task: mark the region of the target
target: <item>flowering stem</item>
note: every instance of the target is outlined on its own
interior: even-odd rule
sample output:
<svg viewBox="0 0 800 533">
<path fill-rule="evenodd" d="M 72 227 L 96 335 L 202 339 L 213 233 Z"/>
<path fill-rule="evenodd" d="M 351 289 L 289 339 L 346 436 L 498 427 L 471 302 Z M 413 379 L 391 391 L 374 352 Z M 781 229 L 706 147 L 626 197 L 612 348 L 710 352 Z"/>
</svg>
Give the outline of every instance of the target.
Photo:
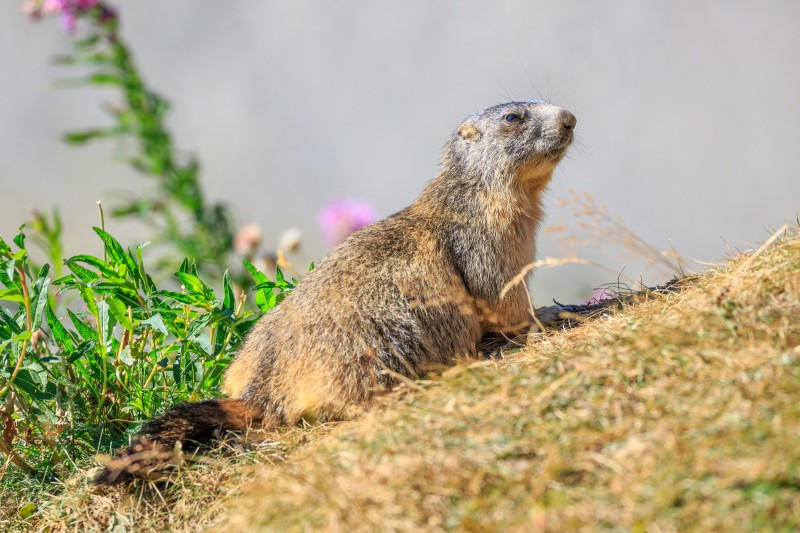
<svg viewBox="0 0 800 533">
<path fill-rule="evenodd" d="M 69 143 L 82 144 L 99 138 L 126 137 L 137 140 L 138 148 L 129 161 L 136 170 L 155 179 L 158 190 L 151 198 L 137 198 L 125 205 L 115 207 L 112 211 L 113 216 L 126 216 L 138 218 L 158 232 L 158 240 L 176 247 L 186 256 L 204 258 L 206 264 L 221 272 L 232 248 L 232 216 L 225 205 L 206 203 L 199 179 L 200 165 L 195 158 L 182 154 L 175 148 L 171 134 L 165 125 L 169 103 L 146 85 L 135 63 L 132 53 L 120 34 L 120 20 L 117 12 L 105 3 L 94 0 L 71 0 L 60 9 L 74 18 L 81 18 L 90 23 L 89 37 L 75 40 L 76 55 L 61 59 L 64 64 L 90 64 L 97 70 L 88 76 L 87 83 L 92 85 L 113 86 L 121 92 L 123 105 L 108 108 L 116 123 L 112 127 L 87 130 L 68 134 L 65 138 Z M 171 211 L 177 210 L 187 212 L 189 217 Z M 188 219 L 188 227 L 176 222 Z"/>
</svg>

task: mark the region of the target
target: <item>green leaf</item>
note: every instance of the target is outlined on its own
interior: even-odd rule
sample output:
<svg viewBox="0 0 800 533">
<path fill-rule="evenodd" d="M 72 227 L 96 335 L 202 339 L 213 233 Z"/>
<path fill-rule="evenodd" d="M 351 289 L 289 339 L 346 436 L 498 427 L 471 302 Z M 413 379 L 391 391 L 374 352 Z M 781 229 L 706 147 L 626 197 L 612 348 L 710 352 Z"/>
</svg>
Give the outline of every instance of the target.
<svg viewBox="0 0 800 533">
<path fill-rule="evenodd" d="M 220 323 L 216 330 L 214 348 L 214 354 L 219 354 L 225 347 L 225 342 L 229 331 L 231 326 L 223 322 L 224 323 Z"/>
<path fill-rule="evenodd" d="M 250 273 L 254 280 L 257 284 L 261 283 L 265 283 L 270 281 L 268 277 L 257 269 L 256 267 L 247 261 L 243 261 L 243 264 Z"/>
<path fill-rule="evenodd" d="M 49 271 L 49 264 L 45 264 L 39 272 L 33 288 L 33 293 L 31 297 L 32 318 L 31 329 L 34 331 L 40 328 L 43 320 L 45 307 L 47 303 L 47 288 L 50 282 L 50 278 L 45 277 Z"/>
<path fill-rule="evenodd" d="M 119 278 L 119 274 L 113 267 L 113 266 L 101 259 L 90 255 L 78 255 L 72 257 L 65 261 L 65 264 L 83 281 L 87 282 L 92 281 L 98 277 L 96 274 L 77 265 L 80 268 L 85 272 L 90 272 L 91 276 L 87 279 L 84 279 L 84 275 L 76 271 L 73 267 L 79 262 L 87 264 L 96 268 L 100 274 L 108 278 Z"/>
<path fill-rule="evenodd" d="M 86 81 L 90 84 L 99 85 L 115 85 L 119 86 L 124 84 L 124 80 L 120 77 L 109 74 L 103 73 L 96 73 L 87 77 Z"/>
<path fill-rule="evenodd" d="M 76 47 L 81 49 L 90 48 L 95 45 L 99 43 L 101 36 L 98 34 L 94 35 L 91 35 L 88 37 L 77 39 L 74 43 Z"/>
<path fill-rule="evenodd" d="M 70 352 L 74 351 L 74 344 L 67 331 L 58 319 L 49 303 L 46 308 L 47 322 L 51 332 L 57 345 L 65 349 L 65 351 Z"/>
<path fill-rule="evenodd" d="M 99 279 L 99 275 L 96 273 L 82 266 L 77 263 L 70 263 L 69 261 L 65 261 L 65 263 L 68 267 L 78 279 L 85 283 L 90 283 L 95 280 Z"/>
<path fill-rule="evenodd" d="M 105 246 L 106 251 L 114 263 L 119 264 L 125 264 L 130 272 L 136 272 L 136 267 L 132 258 L 125 252 L 119 242 L 112 236 L 100 228 L 96 227 L 92 228 L 103 241 Z"/>
<path fill-rule="evenodd" d="M 101 341 L 103 344 L 107 343 L 114 325 L 114 321 L 110 315 L 109 306 L 106 301 L 100 301 L 98 304 L 98 324 L 101 335 Z"/>
<path fill-rule="evenodd" d="M 130 278 L 135 284 L 139 280 L 141 276 L 140 267 L 133 252 L 129 248 L 127 254 L 129 260 L 125 262 L 128 266 L 130 274 Z"/>
<path fill-rule="evenodd" d="M 276 294 L 270 290 L 259 290 L 256 295 L 256 303 L 262 312 L 266 313 L 275 307 L 278 302 L 278 298 Z"/>
<path fill-rule="evenodd" d="M 11 255 L 11 249 L 7 243 L 0 236 L 0 257 L 5 256 L 7 257 Z"/>
<path fill-rule="evenodd" d="M 278 302 L 277 297 L 272 291 L 271 289 L 261 289 L 256 291 L 256 303 L 261 311 L 265 313 L 272 309 Z M 257 268 L 247 261 L 243 261 L 243 263 L 246 268 L 251 274 L 257 286 L 261 286 L 265 287 L 273 284 L 266 275 L 259 271 Z"/>
<path fill-rule="evenodd" d="M 112 297 L 108 297 L 106 300 L 110 313 L 122 326 L 125 330 L 132 330 L 133 325 L 127 313 L 127 308 L 119 299 Z"/>
<path fill-rule="evenodd" d="M 29 518 L 35 514 L 38 510 L 37 505 L 31 502 L 27 502 L 19 508 L 18 513 L 19 517 L 24 520 Z"/>
<path fill-rule="evenodd" d="M 15 236 L 13 240 L 16 245 L 21 249 L 25 249 L 25 235 L 23 231 L 25 227 L 25 223 L 19 227 L 19 235 Z"/>
<path fill-rule="evenodd" d="M 47 385 L 48 380 L 47 373 L 44 367 L 38 362 L 33 362 L 26 364 L 23 368 L 29 372 L 34 382 L 38 385 L 43 387 Z"/>
<path fill-rule="evenodd" d="M 174 291 L 162 290 L 153 292 L 149 296 L 150 299 L 159 297 L 172 299 L 178 302 L 188 305 L 199 305 L 205 302 L 201 295 L 199 296 L 195 293 L 179 293 Z"/>
<path fill-rule="evenodd" d="M 56 387 L 49 381 L 47 372 L 41 364 L 34 362 L 23 367 L 18 375 L 14 385 L 19 390 L 23 391 L 25 395 L 41 401 L 45 401 L 54 399 L 56 395 Z"/>
<path fill-rule="evenodd" d="M 97 341 L 98 339 L 97 331 L 82 320 L 77 316 L 70 310 L 67 311 L 69 317 L 76 329 L 76 330 L 81 337 L 86 340 L 92 340 Z"/>
<path fill-rule="evenodd" d="M 16 289 L 4 289 L 0 291 L 0 300 L 12 301 L 21 303 L 25 302 L 24 298 L 20 291 Z"/>
<path fill-rule="evenodd" d="M 69 274 L 67 275 L 52 281 L 51 284 L 56 285 L 74 285 L 78 282 L 78 278 L 73 274 Z"/>
<path fill-rule="evenodd" d="M 130 301 L 137 302 L 137 294 L 135 290 L 119 281 L 114 281 L 112 282 L 98 282 L 93 285 L 92 288 L 95 292 L 106 295 L 113 294 L 126 301 Z"/>
<path fill-rule="evenodd" d="M 12 342 L 19 342 L 23 341 L 28 340 L 32 337 L 31 332 L 26 330 L 20 333 L 11 339 Z"/>
<path fill-rule="evenodd" d="M 4 274 L 3 282 L 7 287 L 15 283 L 15 279 L 17 275 L 16 266 L 16 259 L 12 257 L 12 259 L 8 260 Z"/>
<path fill-rule="evenodd" d="M 8 311 L 2 306 L 0 306 L 0 322 L 6 324 L 7 328 L 13 333 L 19 333 L 24 330 L 17 322 L 12 314 Z"/>
<path fill-rule="evenodd" d="M 226 269 L 223 276 L 223 286 L 224 292 L 223 309 L 233 311 L 235 303 L 235 297 L 233 288 L 229 273 L 230 272 Z"/>
<path fill-rule="evenodd" d="M 236 332 L 242 337 L 246 335 L 259 320 L 258 316 L 257 318 L 240 319 L 235 325 Z"/>
<path fill-rule="evenodd" d="M 78 343 L 74 352 L 67 357 L 67 361 L 71 364 L 78 362 L 83 357 L 87 354 L 92 352 L 97 344 L 96 340 L 86 340 Z M 85 384 L 89 389 L 94 390 L 95 388 L 91 380 L 87 377 L 87 382 Z M 81 366 L 78 370 L 84 370 Z"/>
<path fill-rule="evenodd" d="M 252 291 L 253 290 L 269 289 L 278 288 L 278 285 L 274 282 L 270 281 L 266 281 L 268 282 L 259 283 L 253 287 Z"/>
<path fill-rule="evenodd" d="M 199 333 L 210 324 L 218 322 L 227 318 L 224 314 L 218 313 L 206 313 L 197 317 L 191 321 L 190 326 L 186 332 L 186 337 L 192 337 Z"/>
<path fill-rule="evenodd" d="M 174 359 L 172 370 L 173 374 L 173 378 L 176 384 L 180 384 L 182 382 L 181 363 L 181 356 L 179 355 Z"/>
<path fill-rule="evenodd" d="M 6 346 L 13 343 L 17 343 L 31 338 L 31 333 L 27 330 L 7 340 L 0 343 L 0 354 L 2 354 Z"/>
<path fill-rule="evenodd" d="M 136 363 L 132 356 L 130 346 L 127 346 L 120 352 L 119 357 L 121 362 L 127 366 L 132 366 Z"/>
<path fill-rule="evenodd" d="M 92 140 L 111 137 L 118 135 L 120 132 L 118 128 L 95 128 L 87 130 L 72 132 L 63 135 L 63 140 L 70 144 L 79 145 L 84 144 Z"/>
<path fill-rule="evenodd" d="M 205 368 L 202 360 L 199 357 L 195 358 L 193 363 L 194 377 L 196 385 L 195 390 L 200 390 L 204 385 Z"/>
<path fill-rule="evenodd" d="M 82 299 L 86 305 L 89 311 L 96 317 L 98 313 L 98 309 L 94 294 L 88 287 L 84 286 L 79 286 L 79 292 Z"/>
<path fill-rule="evenodd" d="M 166 335 L 169 333 L 160 314 L 155 314 L 150 318 L 141 322 L 142 324 L 147 325 L 156 330 Z"/>
<path fill-rule="evenodd" d="M 157 290 L 157 289 L 151 277 L 146 273 L 143 260 L 142 249 L 151 243 L 148 242 L 142 242 L 137 245 L 136 252 L 140 282 L 140 286 L 143 290 L 148 295 Z"/>
<path fill-rule="evenodd" d="M 63 65 L 89 64 L 94 65 L 110 63 L 112 60 L 112 56 L 98 52 L 92 52 L 94 53 L 79 54 L 74 56 L 66 55 L 57 55 L 52 58 L 52 61 L 56 64 Z"/>
<path fill-rule="evenodd" d="M 189 339 L 194 342 L 199 348 L 209 355 L 213 355 L 213 348 L 210 342 L 210 339 L 207 334 L 203 333 L 199 333 L 195 335 Z"/>
<path fill-rule="evenodd" d="M 188 291 L 204 295 L 210 290 L 196 275 L 183 272 L 178 272 L 174 275 L 179 278 L 182 283 Z"/>
</svg>

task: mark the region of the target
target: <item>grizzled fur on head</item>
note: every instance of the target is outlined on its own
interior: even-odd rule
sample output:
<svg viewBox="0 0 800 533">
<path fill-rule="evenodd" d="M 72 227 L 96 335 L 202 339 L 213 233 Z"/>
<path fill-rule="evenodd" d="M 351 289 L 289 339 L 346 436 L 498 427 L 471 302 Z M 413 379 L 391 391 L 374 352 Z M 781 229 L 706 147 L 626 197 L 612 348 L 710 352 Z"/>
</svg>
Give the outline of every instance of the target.
<svg viewBox="0 0 800 533">
<path fill-rule="evenodd" d="M 529 100 L 504 103 L 480 111 L 467 118 L 449 138 L 444 148 L 442 166 L 446 166 L 462 174 L 483 180 L 490 186 L 507 186 L 509 179 L 515 177 L 523 179 L 550 174 L 571 143 L 576 119 L 570 112 L 540 100 Z"/>
</svg>

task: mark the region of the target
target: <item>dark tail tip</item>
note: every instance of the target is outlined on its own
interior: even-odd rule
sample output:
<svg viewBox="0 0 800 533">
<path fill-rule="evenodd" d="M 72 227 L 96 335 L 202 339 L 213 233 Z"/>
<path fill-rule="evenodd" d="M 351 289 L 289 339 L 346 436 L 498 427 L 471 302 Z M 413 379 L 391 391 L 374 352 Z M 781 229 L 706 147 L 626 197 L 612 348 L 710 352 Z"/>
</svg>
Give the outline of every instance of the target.
<svg viewBox="0 0 800 533">
<path fill-rule="evenodd" d="M 183 453 L 179 446 L 170 448 L 141 436 L 138 441 L 127 448 L 120 450 L 108 462 L 101 472 L 94 477 L 93 483 L 100 485 L 113 485 L 127 482 L 137 477 L 155 480 L 161 480 L 165 478 L 166 471 L 181 464 L 183 460 Z"/>
<path fill-rule="evenodd" d="M 175 406 L 162 417 L 154 420 L 145 425 L 138 440 L 128 448 L 120 450 L 108 462 L 106 466 L 94 479 L 95 484 L 111 485 L 128 481 L 135 477 L 141 477 L 151 479 L 163 479 L 167 470 L 179 465 L 183 462 L 183 451 L 195 450 L 201 445 L 209 443 L 219 431 L 245 431 L 250 425 L 260 421 L 259 412 L 249 407 L 242 399 L 221 398 Z"/>
</svg>

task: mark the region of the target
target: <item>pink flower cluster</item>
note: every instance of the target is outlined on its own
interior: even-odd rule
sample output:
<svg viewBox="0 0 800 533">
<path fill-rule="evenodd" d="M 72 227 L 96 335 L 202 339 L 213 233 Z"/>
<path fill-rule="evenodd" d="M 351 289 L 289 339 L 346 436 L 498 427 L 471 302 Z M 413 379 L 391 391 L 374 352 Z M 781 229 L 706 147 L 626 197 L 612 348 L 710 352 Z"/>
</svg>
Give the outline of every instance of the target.
<svg viewBox="0 0 800 533">
<path fill-rule="evenodd" d="M 337 246 L 350 234 L 376 221 L 377 217 L 376 211 L 368 202 L 352 199 L 344 199 L 331 202 L 324 206 L 318 217 L 319 225 L 323 232 L 326 244 L 331 248 Z"/>
<path fill-rule="evenodd" d="M 239 229 L 233 240 L 233 245 L 236 252 L 240 255 L 245 257 L 249 257 L 253 255 L 260 245 L 262 234 L 260 226 L 256 224 L 247 224 Z"/>
<path fill-rule="evenodd" d="M 585 305 L 594 305 L 599 304 L 606 300 L 610 300 L 616 298 L 615 293 L 613 289 L 609 287 L 600 287 L 594 289 L 592 297 L 584 302 Z"/>
<path fill-rule="evenodd" d="M 63 28 L 69 32 L 74 30 L 77 18 L 81 13 L 94 7 L 98 4 L 100 0 L 25 0 L 23 7 L 23 11 L 30 16 L 36 18 L 40 18 L 45 16 L 60 15 Z"/>
</svg>

